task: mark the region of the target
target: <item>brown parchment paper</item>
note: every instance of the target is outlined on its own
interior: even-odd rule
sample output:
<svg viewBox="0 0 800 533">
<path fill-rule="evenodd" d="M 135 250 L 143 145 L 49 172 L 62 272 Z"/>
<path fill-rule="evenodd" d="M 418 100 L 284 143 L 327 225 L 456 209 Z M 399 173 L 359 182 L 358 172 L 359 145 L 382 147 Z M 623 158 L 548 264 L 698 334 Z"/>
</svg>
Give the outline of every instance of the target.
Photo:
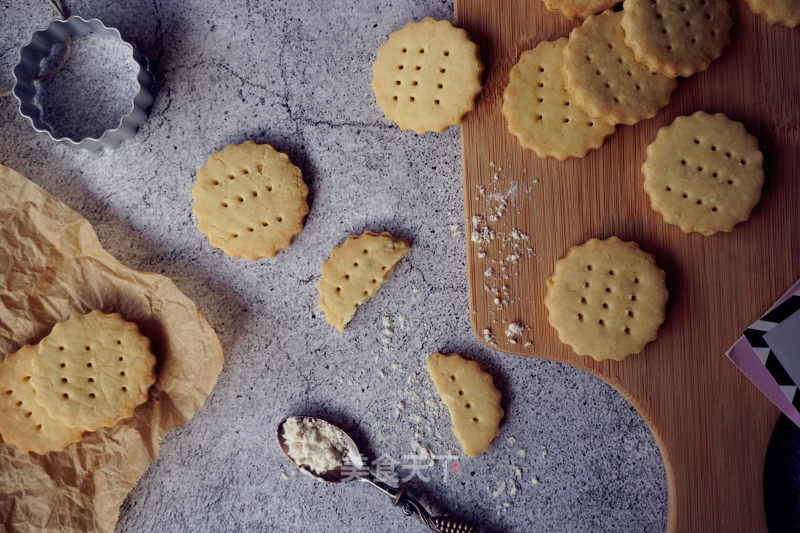
<svg viewBox="0 0 800 533">
<path fill-rule="evenodd" d="M 143 333 L 150 337 L 157 360 L 157 379 L 148 401 L 137 409 L 135 415 L 110 428 L 91 433 L 62 452 L 39 455 L 21 451 L 0 441 L 0 523 L 8 531 L 113 531 L 124 498 L 158 454 L 160 440 L 170 430 L 188 421 L 210 394 L 223 364 L 223 352 L 217 336 L 193 303 L 167 277 L 128 269 L 103 249 L 89 222 L 20 174 L 0 164 L 0 360 L 23 345 L 38 342 L 57 323 L 76 313 L 84 313 L 94 309 L 119 313 L 138 324 Z"/>
</svg>

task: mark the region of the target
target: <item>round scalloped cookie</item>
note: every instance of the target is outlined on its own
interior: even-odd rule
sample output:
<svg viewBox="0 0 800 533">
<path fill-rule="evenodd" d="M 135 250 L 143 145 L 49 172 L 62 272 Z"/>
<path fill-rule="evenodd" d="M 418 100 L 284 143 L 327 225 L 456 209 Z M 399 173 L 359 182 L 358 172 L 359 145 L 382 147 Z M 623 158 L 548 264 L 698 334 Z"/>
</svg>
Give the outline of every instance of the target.
<svg viewBox="0 0 800 533">
<path fill-rule="evenodd" d="M 508 85 L 505 91 L 502 112 L 506 119 L 509 131 L 516 136 L 524 148 L 533 149 L 539 157 L 553 157 L 562 161 L 569 157 L 584 157 L 589 150 L 600 148 L 605 138 L 614 132 L 615 125 L 589 115 L 573 102 L 564 85 L 561 70 L 563 59 L 563 50 L 567 42 L 566 37 L 553 42 L 543 41 L 532 50 L 523 52 L 518 62 L 510 71 Z"/>
<path fill-rule="evenodd" d="M 466 31 L 455 27 L 448 21 L 426 18 L 420 22 L 411 22 L 401 29 L 392 33 L 387 41 L 379 49 L 374 63 L 372 84 L 377 103 L 385 113 L 386 118 L 396 123 L 401 129 L 414 131 L 419 134 L 444 131 L 451 126 L 459 124 L 464 116 L 474 108 L 476 98 L 481 91 L 483 66 L 481 62 L 478 46 L 470 40 Z"/>
<path fill-rule="evenodd" d="M 763 159 L 756 138 L 749 134 L 742 123 L 730 120 L 725 115 L 697 112 L 692 115 L 679 117 L 670 125 L 659 130 L 654 141 L 647 148 L 645 161 L 642 167 L 644 178 L 644 188 L 650 198 L 651 207 L 662 215 L 665 222 L 676 225 L 686 232 L 698 232 L 707 236 L 720 232 L 731 232 L 735 225 L 748 219 L 752 210 L 760 199 L 764 180 Z"/>
<path fill-rule="evenodd" d="M 607 11 L 602 14 L 590 17 L 580 26 L 573 29 L 565 48 L 563 69 L 565 86 L 576 102 L 592 116 L 622 124 L 631 125 L 643 119 L 651 118 L 661 108 L 668 104 L 672 92 L 677 85 L 677 80 L 649 71 L 647 67 L 636 60 L 632 51 L 624 42 L 624 32 L 620 23 L 623 15 L 612 11 Z"/>
<path fill-rule="evenodd" d="M 615 236 L 605 240 L 591 239 L 580 245 L 572 247 L 565 256 L 556 262 L 552 276 L 548 280 L 544 303 L 548 311 L 548 321 L 557 332 L 560 341 L 568 345 L 579 355 L 590 356 L 599 361 L 608 359 L 621 360 L 640 351 L 657 336 L 658 329 L 664 320 L 668 293 L 665 283 L 665 274 L 658 266 L 652 255 L 641 250 L 635 242 L 625 242 Z"/>
<path fill-rule="evenodd" d="M 729 42 L 732 23 L 727 0 L 631 0 L 625 0 L 622 21 L 626 43 L 633 51 L 637 60 L 643 63 L 652 71 L 656 71 L 672 78 L 679 76 L 687 77 L 706 69 L 716 59 L 720 56 Z"/>
</svg>

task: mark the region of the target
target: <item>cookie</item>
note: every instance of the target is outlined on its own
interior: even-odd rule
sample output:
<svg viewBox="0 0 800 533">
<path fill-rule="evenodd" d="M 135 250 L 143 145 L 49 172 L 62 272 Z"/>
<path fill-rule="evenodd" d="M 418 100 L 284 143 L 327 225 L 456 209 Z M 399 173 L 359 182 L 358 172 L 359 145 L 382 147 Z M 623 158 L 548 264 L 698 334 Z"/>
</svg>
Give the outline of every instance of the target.
<svg viewBox="0 0 800 533">
<path fill-rule="evenodd" d="M 0 367 L 0 433 L 4 442 L 15 446 L 22 451 L 28 451 L 43 455 L 52 451 L 61 451 L 70 444 L 81 440 L 84 430 L 67 426 L 58 419 L 52 417 L 36 401 L 36 391 L 30 382 L 33 371 L 33 358 L 37 351 L 37 346 L 26 345 L 14 353 L 7 355 Z"/>
<path fill-rule="evenodd" d="M 797 27 L 800 22 L 800 0 L 746 0 L 751 10 L 758 15 L 764 16 L 769 24 L 779 24 L 791 28 Z"/>
<path fill-rule="evenodd" d="M 333 249 L 329 258 L 322 266 L 322 275 L 318 288 L 320 295 L 319 306 L 325 314 L 327 321 L 341 332 L 354 315 L 358 307 L 374 296 L 394 269 L 398 261 L 410 251 L 409 243 L 404 239 L 394 237 L 386 232 L 379 234 L 368 231 L 358 236 L 350 236 L 340 245 Z"/>
<path fill-rule="evenodd" d="M 429 356 L 427 362 L 428 369 L 437 391 L 443 402 L 447 407 L 451 417 L 453 431 L 467 456 L 473 457 L 487 451 L 492 441 L 499 433 L 499 424 L 504 414 L 501 404 L 501 393 L 494 385 L 492 376 L 481 369 L 477 362 L 468 360 L 455 353 L 446 355 L 437 352 Z"/>
<path fill-rule="evenodd" d="M 272 146 L 247 141 L 238 145 L 229 145 L 210 156 L 205 166 L 198 170 L 197 181 L 192 190 L 194 201 L 193 212 L 197 218 L 200 231 L 207 236 L 212 246 L 220 248 L 228 255 L 253 260 L 274 257 L 278 251 L 288 247 L 303 227 L 304 220 L 309 211 L 307 201 L 308 190 L 299 168 L 293 165 L 286 154 L 276 151 Z"/>
<path fill-rule="evenodd" d="M 655 339 L 665 316 L 665 307 L 668 297 L 664 273 L 657 265 L 652 255 L 642 251 L 636 243 L 623 241 L 615 236 L 605 240 L 592 239 L 579 246 L 573 246 L 566 256 L 556 262 L 553 274 L 548 280 L 544 303 L 548 311 L 548 321 L 558 334 L 560 341 L 570 346 L 577 354 L 590 356 L 599 361 L 608 359 L 619 360 L 641 351 L 645 345 Z"/>
<path fill-rule="evenodd" d="M 730 120 L 725 115 L 697 112 L 692 115 L 679 117 L 670 125 L 659 129 L 655 140 L 647 147 L 645 162 L 642 167 L 645 190 L 650 197 L 651 207 L 662 215 L 665 222 L 676 225 L 686 232 L 697 232 L 708 236 L 720 231 L 731 232 L 735 225 L 748 219 L 753 208 L 759 201 L 764 180 L 763 159 L 756 138 L 749 134 L 741 123 Z"/>
<path fill-rule="evenodd" d="M 630 125 L 653 116 L 658 110 L 669 102 L 670 96 L 677 84 L 676 80 L 658 73 L 651 73 L 647 67 L 636 60 L 632 51 L 624 42 L 624 32 L 620 23 L 624 14 L 607 11 L 599 15 L 590 17 L 580 26 L 572 30 L 564 52 L 563 72 L 565 85 L 575 101 L 593 117 L 601 117 L 608 121 Z"/>
<path fill-rule="evenodd" d="M 448 21 L 426 18 L 420 22 L 410 22 L 402 29 L 392 33 L 387 42 L 379 48 L 373 67 L 372 85 L 377 103 L 384 111 L 386 118 L 396 123 L 401 129 L 414 131 L 419 134 L 442 132 L 451 126 L 458 124 L 474 106 L 475 100 L 481 90 L 483 66 L 481 62 L 478 46 L 471 41 L 465 30 L 456 28 Z"/>
<path fill-rule="evenodd" d="M 544 4 L 549 10 L 559 12 L 564 16 L 570 19 L 574 19 L 579 18 L 584 19 L 590 16 L 611 8 L 617 4 L 619 0 L 543 0 Z"/>
<path fill-rule="evenodd" d="M 77 314 L 55 325 L 50 333 L 39 343 L 37 352 L 34 356 L 30 383 L 36 391 L 36 400 L 50 415 L 71 427 L 94 431 L 102 427 L 112 427 L 120 420 L 133 416 L 135 408 L 147 400 L 149 389 L 155 380 L 155 356 L 150 352 L 150 340 L 141 334 L 136 324 L 126 321 L 118 313 L 106 314 L 100 311 L 93 311 L 87 314 Z"/>
<path fill-rule="evenodd" d="M 563 50 L 567 42 L 566 37 L 554 42 L 541 42 L 532 50 L 523 52 L 518 62 L 510 71 L 508 85 L 504 93 L 502 113 L 506 119 L 509 131 L 516 136 L 523 147 L 534 150 L 539 157 L 553 157 L 562 161 L 568 157 L 583 157 L 589 150 L 599 148 L 606 137 L 614 132 L 615 125 L 598 118 L 591 117 L 577 105 L 573 104 L 572 99 L 564 86 L 561 70 L 563 59 Z"/>
<path fill-rule="evenodd" d="M 705 69 L 722 54 L 730 39 L 731 20 L 727 0 L 683 0 L 679 2 L 661 2 L 655 3 L 650 0 L 625 0 L 622 20 L 625 42 L 633 52 L 636 59 L 651 70 L 673 78 L 679 76 L 687 77 Z"/>
</svg>

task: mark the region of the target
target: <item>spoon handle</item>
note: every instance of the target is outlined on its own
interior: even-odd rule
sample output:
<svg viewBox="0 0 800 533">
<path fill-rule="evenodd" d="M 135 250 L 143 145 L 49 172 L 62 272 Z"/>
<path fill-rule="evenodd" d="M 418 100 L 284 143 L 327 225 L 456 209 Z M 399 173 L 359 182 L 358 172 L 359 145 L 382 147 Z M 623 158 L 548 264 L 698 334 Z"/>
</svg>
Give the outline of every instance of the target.
<svg viewBox="0 0 800 533">
<path fill-rule="evenodd" d="M 400 506 L 404 514 L 408 515 L 413 515 L 431 530 L 438 533 L 477 533 L 477 529 L 468 523 L 446 517 L 432 517 L 422 504 L 412 497 L 407 494 L 405 488 L 395 489 L 396 494 L 392 494 L 394 497 L 394 506 Z"/>
</svg>

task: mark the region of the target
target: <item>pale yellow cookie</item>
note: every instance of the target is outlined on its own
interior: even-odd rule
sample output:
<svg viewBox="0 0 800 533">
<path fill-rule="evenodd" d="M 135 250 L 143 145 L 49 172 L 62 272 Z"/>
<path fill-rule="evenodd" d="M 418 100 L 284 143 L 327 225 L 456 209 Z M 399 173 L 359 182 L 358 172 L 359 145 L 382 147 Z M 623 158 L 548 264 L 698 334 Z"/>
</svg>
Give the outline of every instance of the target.
<svg viewBox="0 0 800 533">
<path fill-rule="evenodd" d="M 466 30 L 456 28 L 448 21 L 426 18 L 420 22 L 410 22 L 402 29 L 392 33 L 386 43 L 380 47 L 373 68 L 372 84 L 378 105 L 383 109 L 387 119 L 394 121 L 402 129 L 424 134 L 431 131 L 440 132 L 458 123 L 473 107 L 482 85 L 481 75 L 483 70 L 478 47 L 470 40 Z"/>
<path fill-rule="evenodd" d="M 583 19 L 613 7 L 618 3 L 618 0 L 543 0 L 546 7 L 550 10 L 559 12 L 564 16 L 570 19 L 580 18 Z"/>
<path fill-rule="evenodd" d="M 504 413 L 501 407 L 501 393 L 494 385 L 492 376 L 481 369 L 477 362 L 465 359 L 454 353 L 447 355 L 436 352 L 429 356 L 427 362 L 429 372 L 439 395 L 449 411 L 453 425 L 452 429 L 466 454 L 472 458 L 487 451 L 492 441 L 499 433 L 499 425 Z"/>
<path fill-rule="evenodd" d="M 510 71 L 508 85 L 505 91 L 502 112 L 506 119 L 510 132 L 517 137 L 523 147 L 534 150 L 539 157 L 553 157 L 562 161 L 568 157 L 583 157 L 589 150 L 599 148 L 607 136 L 614 132 L 615 125 L 598 118 L 591 117 L 577 105 L 572 102 L 572 98 L 564 87 L 561 67 L 563 60 L 563 50 L 567 42 L 566 37 L 554 42 L 541 42 L 532 50 L 523 52 L 518 62 Z"/>
<path fill-rule="evenodd" d="M 668 297 L 664 273 L 657 265 L 652 255 L 642 251 L 636 243 L 623 241 L 615 236 L 605 240 L 592 239 L 579 246 L 573 246 L 565 257 L 556 262 L 553 274 L 548 281 L 544 303 L 548 311 L 548 320 L 557 332 L 560 340 L 571 347 L 579 355 L 588 355 L 599 361 L 608 359 L 621 360 L 642 350 L 646 344 L 655 339 L 665 316 L 665 307 Z"/>
<path fill-rule="evenodd" d="M 340 245 L 333 249 L 329 258 L 322 266 L 322 275 L 318 288 L 320 295 L 319 305 L 326 316 L 326 320 L 342 332 L 355 313 L 357 308 L 374 296 L 396 266 L 397 262 L 409 252 L 410 246 L 405 239 L 393 237 L 387 232 L 379 234 L 368 231 L 358 236 L 350 236 Z"/>
<path fill-rule="evenodd" d="M 683 0 L 679 2 L 643 0 L 625 0 L 622 21 L 626 43 L 632 50 L 637 60 L 643 63 L 652 71 L 656 71 L 673 78 L 679 76 L 687 77 L 705 69 L 722 54 L 730 39 L 731 20 L 727 0 Z"/>
<path fill-rule="evenodd" d="M 722 114 L 711 115 L 704 112 L 697 112 L 692 115 L 679 117 L 670 125 L 660 129 L 655 139 L 647 148 L 645 161 L 642 167 L 644 178 L 644 188 L 650 198 L 652 208 L 663 216 L 665 222 L 679 226 L 685 232 L 698 232 L 707 236 L 720 231 L 731 232 L 737 223 L 747 220 L 751 211 L 760 199 L 764 179 L 763 156 L 758 147 L 758 140 L 748 133 L 743 124 L 731 120 Z"/>
<path fill-rule="evenodd" d="M 601 117 L 608 121 L 631 125 L 643 119 L 651 118 L 658 110 L 669 102 L 670 96 L 677 84 L 675 80 L 661 74 L 650 72 L 647 67 L 636 60 L 632 51 L 624 42 L 624 32 L 620 23 L 624 14 L 606 10 L 603 14 L 590 17 L 580 26 L 572 30 L 564 52 L 563 70 L 565 86 L 576 102 L 593 117 Z"/>
<path fill-rule="evenodd" d="M 286 154 L 276 151 L 272 146 L 247 141 L 238 145 L 229 145 L 210 156 L 205 166 L 198 170 L 197 181 L 192 190 L 194 201 L 193 212 L 197 218 L 200 231 L 207 235 L 212 246 L 220 248 L 228 255 L 253 260 L 275 256 L 277 252 L 289 246 L 294 238 L 302 229 L 308 210 L 307 198 L 308 190 L 299 168 L 293 165 Z"/>
<path fill-rule="evenodd" d="M 0 433 L 4 442 L 15 446 L 23 451 L 28 451 L 43 455 L 52 451 L 61 451 L 70 444 L 81 440 L 84 432 L 81 428 L 69 427 L 59 420 L 50 416 L 36 401 L 37 392 L 31 384 L 31 377 L 33 373 L 33 357 L 38 351 L 37 346 L 27 345 L 8 355 L 0 366 Z"/>
<path fill-rule="evenodd" d="M 800 0 L 746 0 L 751 9 L 755 14 L 764 16 L 769 24 L 779 24 L 791 28 L 797 27 L 800 22 Z"/>
<path fill-rule="evenodd" d="M 77 314 L 55 325 L 50 333 L 39 343 L 37 352 L 33 358 L 33 371 L 30 382 L 36 392 L 36 401 L 53 417 L 72 427 L 93 431 L 103 427 L 112 427 L 120 420 L 133 416 L 135 408 L 147 400 L 150 386 L 154 383 L 156 358 L 151 352 L 149 339 L 141 334 L 136 324 L 126 321 L 118 313 L 108 314 L 96 310 L 86 314 Z"/>
</svg>

